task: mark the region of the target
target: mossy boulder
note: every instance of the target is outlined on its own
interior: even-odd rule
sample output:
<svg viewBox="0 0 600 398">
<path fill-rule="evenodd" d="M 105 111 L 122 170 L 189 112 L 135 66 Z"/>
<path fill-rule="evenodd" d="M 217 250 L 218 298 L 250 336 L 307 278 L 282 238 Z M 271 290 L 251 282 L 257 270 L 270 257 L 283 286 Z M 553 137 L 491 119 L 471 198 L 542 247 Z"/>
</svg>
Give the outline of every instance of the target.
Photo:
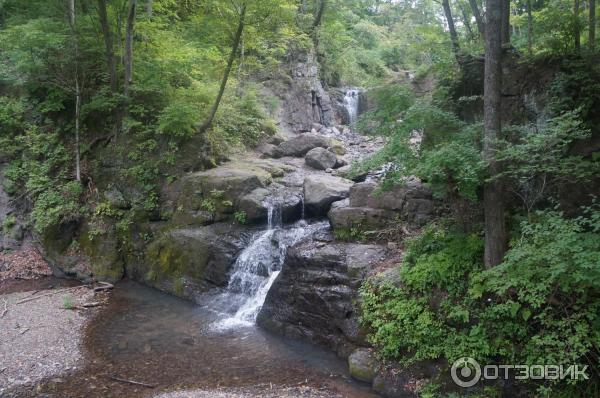
<svg viewBox="0 0 600 398">
<path fill-rule="evenodd" d="M 352 377 L 363 382 L 372 383 L 376 376 L 378 371 L 379 365 L 374 355 L 370 350 L 361 348 L 356 350 L 350 354 L 348 360 L 349 372 Z"/>
<path fill-rule="evenodd" d="M 194 294 L 205 291 L 216 286 L 223 286 L 227 284 L 229 271 L 237 256 L 251 235 L 251 229 L 229 223 L 218 223 L 204 227 L 176 229 L 164 232 L 147 246 L 145 252 L 140 260 L 131 262 L 127 267 L 127 272 L 130 277 L 167 292 L 186 298 L 192 299 Z"/>
</svg>

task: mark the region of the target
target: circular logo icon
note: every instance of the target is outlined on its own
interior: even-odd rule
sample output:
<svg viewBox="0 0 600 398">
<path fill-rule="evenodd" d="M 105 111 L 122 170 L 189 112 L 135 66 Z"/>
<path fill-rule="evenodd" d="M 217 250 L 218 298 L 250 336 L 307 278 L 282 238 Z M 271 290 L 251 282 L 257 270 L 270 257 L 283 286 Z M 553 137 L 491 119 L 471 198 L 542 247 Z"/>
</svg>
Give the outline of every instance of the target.
<svg viewBox="0 0 600 398">
<path fill-rule="evenodd" d="M 468 357 L 463 357 L 454 362 L 451 368 L 451 376 L 454 382 L 459 386 L 464 388 L 471 387 L 478 383 L 481 378 L 482 373 L 480 365 L 475 359 Z"/>
</svg>

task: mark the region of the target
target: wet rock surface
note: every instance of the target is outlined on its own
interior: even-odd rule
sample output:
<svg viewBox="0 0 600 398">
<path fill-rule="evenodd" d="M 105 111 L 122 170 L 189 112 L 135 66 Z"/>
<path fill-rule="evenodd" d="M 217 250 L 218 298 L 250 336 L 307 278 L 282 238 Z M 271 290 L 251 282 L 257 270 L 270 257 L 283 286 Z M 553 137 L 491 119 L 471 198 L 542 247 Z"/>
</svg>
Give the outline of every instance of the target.
<svg viewBox="0 0 600 398">
<path fill-rule="evenodd" d="M 329 243 L 308 241 L 299 243 L 288 250 L 281 273 L 271 288 L 257 320 L 259 325 L 292 338 L 302 339 L 330 347 L 342 356 L 346 356 L 358 345 L 364 344 L 364 333 L 358 325 L 358 313 L 355 304 L 358 294 L 357 289 L 368 272 L 377 262 L 385 257 L 386 251 L 383 246 L 346 243 Z"/>
</svg>

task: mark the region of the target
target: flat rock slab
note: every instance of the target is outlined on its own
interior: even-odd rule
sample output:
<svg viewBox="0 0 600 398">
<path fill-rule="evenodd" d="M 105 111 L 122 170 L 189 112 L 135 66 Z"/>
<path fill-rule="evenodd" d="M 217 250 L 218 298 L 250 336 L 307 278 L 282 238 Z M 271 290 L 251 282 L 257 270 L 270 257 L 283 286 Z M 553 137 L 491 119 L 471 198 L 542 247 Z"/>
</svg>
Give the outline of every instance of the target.
<svg viewBox="0 0 600 398">
<path fill-rule="evenodd" d="M 0 317 L 3 313 L 6 305 L 7 312 L 0 320 L 0 397 L 7 389 L 20 385 L 37 382 L 48 377 L 57 376 L 74 369 L 81 365 L 82 358 L 81 345 L 83 334 L 83 328 L 88 317 L 76 310 L 64 309 L 66 303 L 71 302 L 75 305 L 91 300 L 92 293 L 85 287 L 73 289 L 19 304 L 16 302 L 33 296 L 31 292 L 0 295 Z M 52 291 L 48 290 L 35 294 L 40 296 Z"/>
</svg>

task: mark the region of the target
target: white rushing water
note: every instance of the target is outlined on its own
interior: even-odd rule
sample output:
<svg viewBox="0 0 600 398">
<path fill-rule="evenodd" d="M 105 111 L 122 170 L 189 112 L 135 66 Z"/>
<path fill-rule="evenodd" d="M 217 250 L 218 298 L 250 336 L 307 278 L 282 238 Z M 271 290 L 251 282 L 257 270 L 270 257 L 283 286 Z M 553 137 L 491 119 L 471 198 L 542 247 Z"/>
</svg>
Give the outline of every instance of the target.
<svg viewBox="0 0 600 398">
<path fill-rule="evenodd" d="M 359 103 L 359 91 L 355 89 L 351 89 L 346 92 L 343 102 L 345 108 L 348 114 L 348 119 L 349 125 L 354 125 L 358 119 Z"/>
<path fill-rule="evenodd" d="M 281 206 L 276 200 L 270 199 L 266 203 L 268 210 L 268 229 L 257 233 L 252 237 L 249 246 L 244 249 L 234 264 L 229 282 L 225 292 L 219 295 L 211 302 L 210 307 L 224 316 L 213 324 L 212 328 L 218 330 L 228 329 L 241 326 L 250 326 L 254 324 L 269 290 L 278 276 L 284 261 L 287 248 L 320 229 L 326 228 L 328 224 L 324 222 L 309 225 L 303 220 L 287 228 L 282 228 L 281 215 Z"/>
</svg>

